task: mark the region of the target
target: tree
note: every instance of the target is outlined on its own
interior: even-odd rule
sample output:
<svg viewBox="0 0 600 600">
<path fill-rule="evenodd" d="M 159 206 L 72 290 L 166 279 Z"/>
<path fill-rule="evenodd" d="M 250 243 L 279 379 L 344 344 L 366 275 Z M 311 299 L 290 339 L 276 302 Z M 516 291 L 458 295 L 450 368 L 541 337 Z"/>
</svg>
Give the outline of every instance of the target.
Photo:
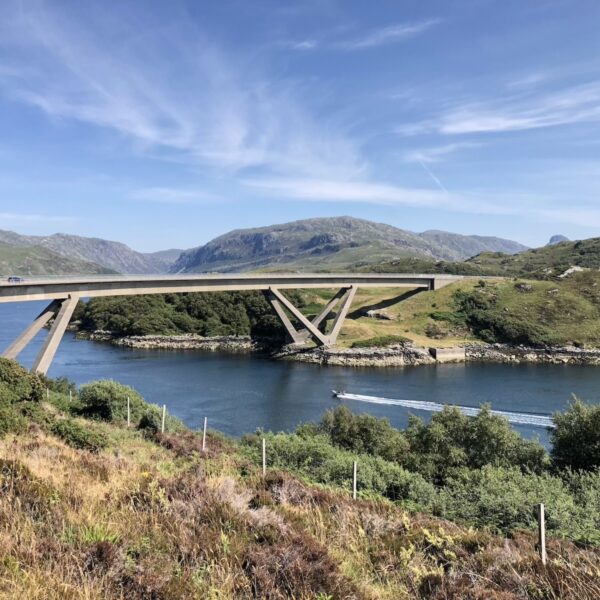
<svg viewBox="0 0 600 600">
<path fill-rule="evenodd" d="M 600 405 L 588 405 L 575 397 L 565 412 L 553 414 L 553 419 L 555 426 L 551 439 L 553 445 L 552 456 L 555 465 L 560 468 L 568 467 L 575 469 L 591 470 L 600 467 Z"/>
</svg>

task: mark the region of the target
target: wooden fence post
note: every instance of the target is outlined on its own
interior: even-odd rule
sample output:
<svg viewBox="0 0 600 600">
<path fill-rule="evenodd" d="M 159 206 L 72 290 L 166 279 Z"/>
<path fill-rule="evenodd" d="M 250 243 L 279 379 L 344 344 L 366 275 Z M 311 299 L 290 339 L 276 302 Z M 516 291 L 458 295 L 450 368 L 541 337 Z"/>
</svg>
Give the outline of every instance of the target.
<svg viewBox="0 0 600 600">
<path fill-rule="evenodd" d="M 263 480 L 266 476 L 266 440 L 264 437 L 262 440 L 262 472 Z"/>
<path fill-rule="evenodd" d="M 161 433 L 164 434 L 165 429 L 166 409 L 166 405 L 163 404 L 162 414 Z"/>
<path fill-rule="evenodd" d="M 357 496 L 357 461 L 354 461 L 353 466 L 353 499 L 356 500 Z"/>
<path fill-rule="evenodd" d="M 131 419 L 130 400 L 129 395 L 127 398 L 127 425 L 128 429 L 130 427 Z"/>
<path fill-rule="evenodd" d="M 543 565 L 546 565 L 547 559 L 546 549 L 545 530 L 545 508 L 543 503 L 538 504 L 538 546 L 541 560 Z"/>
<path fill-rule="evenodd" d="M 206 442 L 207 422 L 207 417 L 204 417 L 203 437 L 202 440 L 202 452 L 205 452 L 206 448 Z"/>
</svg>

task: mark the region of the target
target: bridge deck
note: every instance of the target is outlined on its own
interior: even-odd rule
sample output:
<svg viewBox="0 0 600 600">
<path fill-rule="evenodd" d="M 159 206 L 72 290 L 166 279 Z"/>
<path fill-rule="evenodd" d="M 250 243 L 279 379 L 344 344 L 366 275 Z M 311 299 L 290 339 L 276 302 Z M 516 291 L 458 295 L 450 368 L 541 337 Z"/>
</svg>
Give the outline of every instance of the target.
<svg viewBox="0 0 600 600">
<path fill-rule="evenodd" d="M 273 287 L 281 289 L 320 288 L 340 288 L 349 286 L 370 287 L 404 287 L 430 289 L 437 289 L 464 278 L 460 276 L 431 274 L 377 274 L 369 273 L 359 274 L 353 273 L 331 274 L 237 274 L 106 276 L 60 278 L 28 279 L 22 282 L 0 282 L 0 303 L 7 302 L 64 299 L 72 295 L 88 297 L 194 292 L 254 290 L 266 290 Z"/>
</svg>

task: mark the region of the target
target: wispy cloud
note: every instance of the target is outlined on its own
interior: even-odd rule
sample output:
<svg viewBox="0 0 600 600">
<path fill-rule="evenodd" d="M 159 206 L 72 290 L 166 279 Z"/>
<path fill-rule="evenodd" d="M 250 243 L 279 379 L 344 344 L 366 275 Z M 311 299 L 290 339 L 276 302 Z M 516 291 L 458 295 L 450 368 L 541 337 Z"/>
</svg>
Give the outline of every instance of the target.
<svg viewBox="0 0 600 600">
<path fill-rule="evenodd" d="M 558 91 L 533 94 L 511 96 L 495 101 L 469 103 L 452 107 L 437 117 L 419 122 L 402 125 L 395 130 L 399 133 L 406 135 L 435 132 L 447 135 L 463 134 L 494 133 L 527 130 L 585 122 L 600 121 L 600 81 L 594 81 L 566 88 Z"/>
<path fill-rule="evenodd" d="M 279 172 L 315 173 L 327 169 L 348 175 L 365 168 L 357 144 L 347 133 L 343 124 L 322 116 L 318 120 L 301 100 L 302 92 L 295 84 L 258 71 L 238 56 L 233 59 L 212 43 L 189 23 L 178 21 L 161 28 L 156 23 L 154 31 L 147 23 L 142 37 L 125 18 L 119 23 L 104 23 L 102 19 L 118 19 L 118 15 L 97 14 L 96 28 L 90 28 L 91 19 L 76 22 L 53 4 L 19 3 L 17 9 L 4 16 L 11 23 L 9 35 L 0 27 L 0 39 L 4 44 L 4 68 L 0 73 L 0 86 L 13 99 L 34 106 L 54 118 L 75 120 L 114 130 L 135 143 L 138 148 L 207 167 L 235 170 L 259 166 Z M 121 35 L 102 36 L 103 26 Z"/>
<path fill-rule="evenodd" d="M 428 30 L 439 23 L 440 19 L 431 19 L 413 23 L 403 23 L 393 25 L 370 31 L 363 35 L 355 38 L 337 42 L 337 47 L 347 50 L 362 50 L 399 42 L 411 37 L 415 36 Z"/>
<path fill-rule="evenodd" d="M 159 187 L 152 187 L 135 190 L 130 194 L 132 199 L 148 202 L 163 204 L 199 204 L 210 203 L 219 201 L 219 198 L 212 194 L 200 190 L 190 189 Z"/>
<path fill-rule="evenodd" d="M 440 208 L 452 211 L 481 213 L 486 214 L 512 214 L 513 209 L 499 201 L 482 201 L 480 195 L 466 194 L 450 194 L 440 183 L 441 189 L 421 188 L 410 188 L 362 180 L 304 179 L 270 178 L 249 178 L 242 181 L 244 185 L 281 198 L 307 200 L 305 201 L 351 202 L 370 204 L 405 206 L 421 208 Z M 488 199 L 492 198 L 494 194 L 488 194 Z"/>
<path fill-rule="evenodd" d="M 435 18 L 411 23 L 401 23 L 367 31 L 350 37 L 346 31 L 346 27 L 334 31 L 317 38 L 313 37 L 298 41 L 290 41 L 283 44 L 290 49 L 301 51 L 312 50 L 323 48 L 346 51 L 352 51 L 365 50 L 377 47 L 398 43 L 421 34 L 440 23 L 440 19 Z"/>
<path fill-rule="evenodd" d="M 472 148 L 481 146 L 480 144 L 469 142 L 458 142 L 455 143 L 432 147 L 413 150 L 409 151 L 404 154 L 404 159 L 406 162 L 423 163 L 432 163 L 439 162 L 445 159 L 448 155 L 461 150 Z"/>
</svg>

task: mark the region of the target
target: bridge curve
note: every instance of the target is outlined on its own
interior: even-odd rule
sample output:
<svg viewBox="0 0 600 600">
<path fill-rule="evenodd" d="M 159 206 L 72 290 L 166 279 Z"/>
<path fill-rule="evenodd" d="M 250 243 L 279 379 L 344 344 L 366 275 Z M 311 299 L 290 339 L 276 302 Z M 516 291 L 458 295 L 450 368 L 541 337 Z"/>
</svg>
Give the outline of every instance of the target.
<svg viewBox="0 0 600 600">
<path fill-rule="evenodd" d="M 23 301 L 51 300 L 49 304 L 32 323 L 4 352 L 2 356 L 14 359 L 50 320 L 54 319 L 48 335 L 34 363 L 32 370 L 46 374 L 71 317 L 80 298 L 175 293 L 184 293 L 262 290 L 284 326 L 291 341 L 302 346 L 312 339 L 317 345 L 330 346 L 334 345 L 358 287 L 375 288 L 387 287 L 392 288 L 404 287 L 425 290 L 435 290 L 465 278 L 461 276 L 438 274 L 343 273 L 339 274 L 313 273 L 241 274 L 230 274 L 117 276 L 30 279 L 18 282 L 12 281 L 0 282 L 0 303 Z M 287 289 L 315 289 L 334 288 L 338 291 L 319 315 L 310 320 L 279 291 Z M 321 327 L 338 302 L 342 302 L 334 317 L 331 332 L 325 333 Z M 300 325 L 299 331 L 287 314 L 290 313 Z"/>
</svg>

